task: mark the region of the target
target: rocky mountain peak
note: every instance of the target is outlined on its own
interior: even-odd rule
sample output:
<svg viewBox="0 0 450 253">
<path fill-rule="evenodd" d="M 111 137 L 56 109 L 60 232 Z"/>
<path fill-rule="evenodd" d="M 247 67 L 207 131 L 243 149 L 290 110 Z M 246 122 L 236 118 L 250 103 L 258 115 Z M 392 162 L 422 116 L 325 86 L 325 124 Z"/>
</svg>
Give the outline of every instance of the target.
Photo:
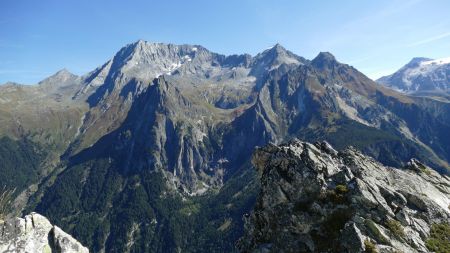
<svg viewBox="0 0 450 253">
<path fill-rule="evenodd" d="M 148 43 L 148 42 L 142 39 L 140 39 L 135 42 L 130 44 L 134 44 L 136 46 L 142 46 Z"/>
<path fill-rule="evenodd" d="M 76 76 L 75 74 L 71 73 L 68 69 L 64 68 L 60 70 L 53 75 L 54 76 L 68 77 L 72 76 Z"/>
<path fill-rule="evenodd" d="M 273 51 L 280 53 L 284 53 L 288 51 L 288 50 L 279 43 L 277 43 L 268 50 Z"/>
<path fill-rule="evenodd" d="M 449 92 L 450 86 L 450 77 L 449 73 L 450 65 L 450 58 L 445 58 L 433 60 L 433 59 L 421 57 L 416 57 L 397 71 L 390 75 L 380 78 L 376 81 L 386 86 L 399 91 L 408 93 L 437 92 L 437 94 L 444 92 Z"/>
<path fill-rule="evenodd" d="M 277 69 L 282 65 L 291 67 L 295 67 L 306 63 L 307 62 L 304 58 L 300 57 L 289 51 L 279 44 L 277 44 L 270 48 L 269 48 L 253 57 L 251 67 L 250 75 L 255 76 L 257 79 L 262 80 L 264 79 L 268 72 Z M 258 86 L 262 84 L 259 82 Z"/>
<path fill-rule="evenodd" d="M 160 43 L 154 43 L 140 40 L 122 48 L 114 57 L 111 69 L 114 71 L 119 71 L 125 75 L 132 76 L 139 79 L 150 80 L 160 75 L 166 74 L 170 75 L 171 73 L 185 64 L 191 62 L 198 53 L 206 51 L 203 48 L 190 45 L 179 45 Z"/>
<path fill-rule="evenodd" d="M 313 144 L 295 140 L 278 146 L 271 145 L 255 150 L 252 162 L 260 174 L 261 189 L 253 213 L 246 218 L 246 234 L 238 243 L 239 249 L 244 252 L 363 252 L 370 247 L 376 248 L 377 252 L 429 252 L 425 242 L 430 235 L 432 224 L 447 224 L 450 220 L 450 181 L 448 177 L 442 176 L 416 160 L 411 160 L 405 168 L 396 169 L 384 166 L 353 148 L 338 152 L 325 142 Z"/>
<path fill-rule="evenodd" d="M 49 84 L 53 84 L 55 85 L 64 83 L 75 80 L 78 76 L 72 73 L 68 70 L 64 68 L 60 70 L 53 75 L 47 78 L 40 82 L 39 81 L 39 85 Z"/>
<path fill-rule="evenodd" d="M 136 57 L 148 57 L 157 56 L 160 54 L 164 54 L 159 56 L 171 56 L 171 54 L 186 53 L 191 53 L 199 51 L 199 46 L 187 45 L 180 45 L 161 43 L 157 43 L 140 40 L 136 42 L 129 45 L 133 49 L 132 54 Z"/>
<path fill-rule="evenodd" d="M 279 44 L 277 43 L 272 47 L 256 55 L 254 59 L 254 65 L 262 65 L 268 68 L 276 68 L 282 64 L 296 64 L 296 65 L 304 63 L 304 59 L 296 55 L 289 51 Z"/>
<path fill-rule="evenodd" d="M 321 52 L 311 61 L 312 65 L 320 69 L 329 68 L 330 68 L 338 63 L 335 57 L 331 53 L 327 52 Z"/>
<path fill-rule="evenodd" d="M 429 58 L 423 57 L 415 57 L 413 58 L 412 58 L 410 62 L 407 62 L 409 63 L 405 66 L 416 66 L 422 62 L 434 60 Z"/>
</svg>

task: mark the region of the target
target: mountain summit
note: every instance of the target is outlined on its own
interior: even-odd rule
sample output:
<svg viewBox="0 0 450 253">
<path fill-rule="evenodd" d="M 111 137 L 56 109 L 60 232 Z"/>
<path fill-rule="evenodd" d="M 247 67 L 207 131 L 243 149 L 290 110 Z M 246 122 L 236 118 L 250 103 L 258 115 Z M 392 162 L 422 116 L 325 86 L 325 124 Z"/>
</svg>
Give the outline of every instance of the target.
<svg viewBox="0 0 450 253">
<path fill-rule="evenodd" d="M 256 55 L 253 61 L 254 66 L 258 66 L 264 67 L 266 71 L 274 69 L 278 67 L 282 64 L 293 64 L 295 65 L 304 64 L 305 59 L 294 54 L 286 49 L 278 43 L 270 48 Z"/>
<path fill-rule="evenodd" d="M 435 60 L 421 57 L 417 57 L 412 59 L 410 62 L 394 73 L 388 76 L 384 76 L 377 80 L 381 84 L 396 90 L 407 93 L 422 92 L 450 92 L 450 57 Z"/>
<path fill-rule="evenodd" d="M 337 64 L 336 58 L 331 53 L 327 52 L 320 52 L 312 61 L 311 63 L 316 67 L 320 69 L 327 68 L 331 68 L 332 66 Z"/>
</svg>

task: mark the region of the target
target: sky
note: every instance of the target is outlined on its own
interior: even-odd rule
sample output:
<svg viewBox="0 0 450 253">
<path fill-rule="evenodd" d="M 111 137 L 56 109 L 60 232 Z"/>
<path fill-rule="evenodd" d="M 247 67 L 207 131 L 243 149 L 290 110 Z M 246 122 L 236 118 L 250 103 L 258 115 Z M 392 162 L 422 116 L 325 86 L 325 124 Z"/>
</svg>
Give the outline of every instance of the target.
<svg viewBox="0 0 450 253">
<path fill-rule="evenodd" d="M 336 1 L 268 0 L 228 0 L 224 1 L 200 0 L 169 0 L 159 1 L 129 0 L 125 1 L 105 0 L 0 0 L 0 84 L 9 81 L 27 84 L 34 84 L 64 68 L 78 75 L 85 74 L 106 62 L 123 46 L 141 39 L 152 42 L 201 45 L 214 52 L 228 55 L 244 53 L 256 54 L 275 44 L 279 43 L 289 50 L 308 59 L 312 59 L 321 51 L 331 52 L 339 61 L 353 66 L 373 79 L 392 73 L 415 57 L 441 58 L 450 56 L 450 0 L 379 0 L 375 1 L 347 0 Z"/>
</svg>

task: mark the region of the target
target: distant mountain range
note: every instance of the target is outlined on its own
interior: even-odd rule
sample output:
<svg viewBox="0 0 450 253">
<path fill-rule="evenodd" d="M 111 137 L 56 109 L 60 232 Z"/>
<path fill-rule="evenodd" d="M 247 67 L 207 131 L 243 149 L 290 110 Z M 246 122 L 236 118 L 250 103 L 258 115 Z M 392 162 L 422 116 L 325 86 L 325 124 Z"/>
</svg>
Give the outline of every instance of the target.
<svg viewBox="0 0 450 253">
<path fill-rule="evenodd" d="M 338 149 L 352 145 L 388 166 L 402 166 L 412 158 L 417 158 L 442 173 L 449 173 L 450 151 L 450 104 L 433 98 L 413 96 L 382 87 L 348 64 L 339 63 L 331 53 L 322 52 L 311 61 L 296 55 L 278 44 L 254 56 L 246 54 L 226 56 L 212 52 L 199 45 L 176 45 L 138 41 L 121 48 L 112 59 L 86 75 L 77 76 L 63 70 L 33 86 L 9 83 L 0 87 L 0 172 L 9 187 L 16 187 L 20 193 L 15 204 L 18 210 L 37 211 L 68 232 L 94 252 L 199 252 L 228 252 L 236 250 L 233 243 L 243 234 L 242 215 L 252 209 L 260 185 L 249 161 L 255 147 L 272 143 L 279 144 L 295 137 L 308 141 L 326 140 Z"/>
<path fill-rule="evenodd" d="M 382 77 L 376 81 L 390 88 L 403 92 L 410 93 L 442 92 L 450 93 L 450 57 L 448 58 L 439 59 L 435 60 L 427 58 L 420 57 L 418 58 L 413 58 L 411 61 L 396 72 L 388 76 Z"/>
</svg>

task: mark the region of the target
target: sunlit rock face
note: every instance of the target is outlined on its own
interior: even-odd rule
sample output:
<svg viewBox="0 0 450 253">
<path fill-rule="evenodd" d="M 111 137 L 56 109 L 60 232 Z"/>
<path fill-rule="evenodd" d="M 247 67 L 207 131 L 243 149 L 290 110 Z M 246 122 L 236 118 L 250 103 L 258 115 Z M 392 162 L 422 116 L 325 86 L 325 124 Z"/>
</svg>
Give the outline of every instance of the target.
<svg viewBox="0 0 450 253">
<path fill-rule="evenodd" d="M 246 233 L 238 243 L 238 248 L 243 252 L 364 252 L 369 244 L 374 245 L 378 252 L 428 252 L 425 241 L 430 234 L 431 224 L 449 223 L 450 219 L 450 181 L 448 177 L 442 176 L 416 160 L 412 160 L 403 168 L 386 167 L 353 148 L 338 152 L 325 142 L 312 144 L 295 140 L 278 146 L 272 145 L 257 149 L 253 156 L 253 162 L 260 176 L 261 190 L 253 212 L 246 219 Z"/>
<path fill-rule="evenodd" d="M 58 227 L 53 225 L 43 216 L 36 213 L 32 213 L 22 218 L 16 218 L 8 219 L 4 221 L 0 221 L 0 252 L 23 253 L 50 253 L 54 252 L 59 253 L 89 253 L 88 249 L 82 245 L 71 236 L 63 231 Z"/>
</svg>

